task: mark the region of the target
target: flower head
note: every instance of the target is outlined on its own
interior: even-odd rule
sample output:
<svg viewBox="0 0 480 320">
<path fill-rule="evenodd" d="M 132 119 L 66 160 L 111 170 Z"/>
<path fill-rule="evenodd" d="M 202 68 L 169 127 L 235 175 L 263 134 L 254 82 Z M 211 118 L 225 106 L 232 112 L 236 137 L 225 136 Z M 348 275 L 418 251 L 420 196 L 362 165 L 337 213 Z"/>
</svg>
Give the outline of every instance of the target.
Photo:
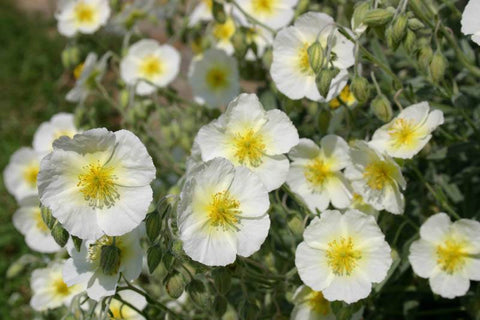
<svg viewBox="0 0 480 320">
<path fill-rule="evenodd" d="M 299 0 L 238 0 L 237 3 L 247 14 L 264 24 L 273 29 L 279 29 L 289 24 L 294 16 L 294 8 L 297 4 Z M 248 25 L 249 21 L 241 11 L 235 8 L 234 15 L 240 20 L 243 25 Z"/>
<path fill-rule="evenodd" d="M 385 240 L 382 232 L 376 223 L 374 218 L 356 210 L 348 210 L 343 214 L 336 210 L 322 212 L 320 218 L 316 217 L 304 231 L 304 240 L 297 248 L 295 261 L 300 277 L 304 283 L 316 291 L 322 291 L 324 297 L 329 301 L 340 300 L 350 303 L 355 302 L 368 296 L 371 290 L 371 284 L 383 281 L 392 262 L 390 254 L 390 248 Z"/>
<path fill-rule="evenodd" d="M 470 279 L 480 281 L 480 222 L 467 219 L 462 219 L 452 223 L 447 214 L 443 213 L 439 213 L 432 216 L 424 222 L 420 229 L 420 239 L 412 243 L 410 250 L 409 260 L 415 273 L 420 277 L 429 279 L 430 286 L 433 292 L 447 298 L 452 298 L 465 295 L 469 288 L 470 284 Z"/>
<path fill-rule="evenodd" d="M 467 4 L 463 12 L 461 23 L 461 30 L 463 34 L 468 35 L 472 35 L 472 40 L 480 46 L 480 22 L 478 18 L 478 12 L 480 12 L 480 0 L 470 0 Z"/>
<path fill-rule="evenodd" d="M 225 114 L 199 130 L 196 140 L 199 146 L 203 160 L 207 161 L 217 157 L 225 157 L 237 166 L 245 166 L 258 175 L 269 191 L 273 190 L 281 186 L 285 181 L 289 167 L 288 159 L 282 154 L 287 152 L 298 143 L 298 132 L 286 114 L 279 110 L 265 111 L 262 105 L 255 94 L 242 94 L 229 104 Z"/>
<path fill-rule="evenodd" d="M 103 128 L 89 130 L 83 133 L 75 135 L 72 139 L 64 136 L 54 142 L 54 150 L 42 160 L 39 176 L 39 194 L 42 204 L 52 210 L 52 215 L 60 221 L 67 231 L 83 239 L 96 239 L 105 233 L 111 236 L 122 235 L 138 226 L 145 217 L 149 205 L 152 199 L 152 191 L 150 184 L 155 175 L 155 168 L 151 158 L 142 142 L 132 133 L 126 130 L 111 132 Z"/>
<path fill-rule="evenodd" d="M 187 181 L 181 193 L 181 198 L 178 208 L 178 224 L 181 238 L 185 252 L 193 259 L 207 265 L 226 265 L 234 262 L 237 254 L 241 256 L 248 257 L 258 250 L 268 234 L 270 220 L 267 211 L 269 207 L 269 200 L 267 191 L 257 176 L 245 167 L 234 167 L 227 159 L 217 158 L 207 162 L 194 174 Z"/>
<path fill-rule="evenodd" d="M 42 154 L 48 153 L 53 150 L 53 142 L 62 136 L 66 136 L 72 138 L 78 131 L 74 123 L 74 118 L 73 114 L 65 113 L 58 113 L 51 118 L 50 121 L 42 123 L 37 130 L 34 135 L 33 140 L 33 148 L 38 152 Z"/>
<path fill-rule="evenodd" d="M 70 37 L 74 36 L 77 33 L 91 34 L 98 30 L 101 26 L 105 25 L 110 15 L 111 10 L 110 9 L 108 0 L 62 0 L 55 16 L 58 22 L 58 29 L 61 34 Z"/>
<path fill-rule="evenodd" d="M 410 159 L 422 149 L 428 142 L 431 138 L 431 132 L 444 122 L 443 113 L 439 110 L 429 111 L 430 108 L 427 102 L 416 104 L 404 109 L 397 117 L 387 124 L 376 130 L 369 144 L 378 150 L 384 152 L 393 157 L 406 159 Z"/>
<path fill-rule="evenodd" d="M 127 54 L 122 60 L 120 66 L 120 71 L 122 79 L 129 85 L 136 85 L 136 93 L 140 95 L 147 95 L 152 93 L 159 87 L 165 87 L 175 79 L 179 71 L 181 57 L 177 50 L 173 47 L 167 44 L 161 45 L 155 40 L 151 39 L 144 39 L 137 42 L 130 47 Z"/>
<path fill-rule="evenodd" d="M 3 173 L 5 185 L 9 193 L 15 197 L 17 201 L 20 201 L 24 198 L 37 195 L 37 178 L 40 168 L 41 155 L 32 149 L 26 147 L 22 147 L 11 156 L 10 160 Z"/>
</svg>

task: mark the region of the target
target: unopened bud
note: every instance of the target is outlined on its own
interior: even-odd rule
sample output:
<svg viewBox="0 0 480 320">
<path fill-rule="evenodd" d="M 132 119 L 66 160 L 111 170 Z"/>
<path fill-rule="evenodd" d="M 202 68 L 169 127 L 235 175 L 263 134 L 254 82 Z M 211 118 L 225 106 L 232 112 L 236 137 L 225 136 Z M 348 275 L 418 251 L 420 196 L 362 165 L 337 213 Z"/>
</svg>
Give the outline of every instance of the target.
<svg viewBox="0 0 480 320">
<path fill-rule="evenodd" d="M 392 26 L 392 31 L 391 35 L 393 43 L 397 46 L 398 46 L 403 39 L 405 37 L 407 28 L 408 20 L 407 16 L 404 14 L 402 14 L 397 17 Z"/>
<path fill-rule="evenodd" d="M 78 65 L 80 58 L 80 54 L 79 49 L 75 46 L 69 46 L 62 51 L 61 56 L 62 63 L 65 68 L 71 68 L 77 65 Z"/>
<path fill-rule="evenodd" d="M 42 206 L 41 209 L 41 214 L 43 222 L 47 225 L 47 227 L 51 230 L 56 220 L 53 216 L 52 217 L 51 211 L 49 208 Z"/>
<path fill-rule="evenodd" d="M 351 25 L 354 32 L 361 32 L 365 31 L 366 27 L 366 26 L 363 22 L 364 19 L 370 8 L 370 4 L 368 1 L 364 1 L 359 3 L 355 6 L 351 21 Z"/>
<path fill-rule="evenodd" d="M 165 286 L 166 290 L 170 297 L 177 299 L 181 296 L 185 288 L 185 283 L 183 277 L 180 273 L 176 272 L 175 272 L 165 278 Z"/>
<path fill-rule="evenodd" d="M 227 301 L 223 296 L 217 295 L 215 298 L 213 306 L 215 314 L 219 317 L 222 317 L 225 313 L 227 309 L 228 302 Z"/>
<path fill-rule="evenodd" d="M 392 109 L 392 107 L 390 102 L 385 95 L 381 94 L 379 94 L 373 99 L 371 103 L 371 107 L 372 111 L 377 118 L 384 122 L 387 122 L 391 120 L 393 114 Z"/>
<path fill-rule="evenodd" d="M 369 99 L 370 95 L 370 86 L 368 80 L 364 78 L 359 76 L 355 76 L 352 81 L 350 88 L 351 92 L 353 93 L 355 97 L 360 103 L 364 103 L 365 102 Z"/>
<path fill-rule="evenodd" d="M 215 284 L 215 286 L 220 294 L 225 295 L 229 290 L 231 286 L 231 276 L 229 271 L 224 268 L 218 268 L 213 271 L 212 274 Z"/>
<path fill-rule="evenodd" d="M 78 253 L 79 251 L 80 253 L 81 247 L 83 240 L 77 237 L 72 235 L 72 239 L 74 246 Z"/>
<path fill-rule="evenodd" d="M 440 82 L 443 78 L 445 74 L 446 66 L 447 62 L 440 50 L 436 50 L 435 54 L 433 55 L 432 60 L 430 64 L 430 73 L 433 81 L 436 83 Z"/>
<path fill-rule="evenodd" d="M 162 257 L 162 251 L 159 245 L 155 245 L 150 247 L 149 247 L 147 251 L 147 260 L 148 268 L 150 273 L 153 273 L 161 261 Z"/>
<path fill-rule="evenodd" d="M 209 297 L 206 291 L 205 285 L 201 281 L 194 279 L 187 285 L 186 290 L 189 294 L 190 298 L 197 304 L 202 307 L 206 307 L 209 303 Z"/>
<path fill-rule="evenodd" d="M 145 221 L 146 232 L 148 237 L 151 242 L 154 242 L 155 240 L 158 236 L 160 232 L 161 226 L 161 219 L 160 215 L 158 211 L 154 211 L 152 212 L 147 214 Z"/>
<path fill-rule="evenodd" d="M 423 72 L 427 72 L 430 66 L 433 56 L 433 51 L 430 46 L 422 46 L 419 51 L 417 59 L 420 67 Z"/>
<path fill-rule="evenodd" d="M 184 255 L 183 247 L 183 243 L 181 240 L 177 239 L 175 239 L 172 243 L 170 247 L 170 251 L 174 257 L 175 256 L 177 258 L 182 258 Z"/>
<path fill-rule="evenodd" d="M 311 67 L 315 74 L 318 74 L 322 68 L 324 64 L 324 53 L 323 48 L 319 41 L 315 41 L 314 43 L 309 46 L 307 50 L 308 54 L 309 63 Z"/>
<path fill-rule="evenodd" d="M 63 228 L 61 224 L 57 222 L 53 227 L 53 229 L 51 231 L 51 235 L 52 235 L 54 239 L 60 247 L 64 247 L 66 244 L 69 238 L 69 233 Z"/>
<path fill-rule="evenodd" d="M 223 4 L 215 0 L 213 0 L 212 5 L 212 11 L 215 21 L 222 24 L 226 22 L 226 16 Z"/>
<path fill-rule="evenodd" d="M 374 27 L 379 26 L 385 25 L 387 23 L 391 20 L 394 14 L 394 13 L 386 9 L 374 9 L 365 14 L 363 21 L 366 25 Z"/>
<path fill-rule="evenodd" d="M 331 83 L 336 76 L 337 76 L 340 71 L 336 68 L 328 68 L 321 70 L 319 74 L 317 75 L 316 80 L 317 87 L 321 96 L 326 98 L 328 94 L 329 90 L 330 92 Z"/>
<path fill-rule="evenodd" d="M 130 99 L 130 94 L 128 90 L 121 90 L 119 94 L 119 103 L 120 107 L 125 108 L 128 106 Z"/>
<path fill-rule="evenodd" d="M 105 245 L 101 247 L 100 266 L 102 270 L 105 275 L 112 275 L 118 272 L 118 270 L 120 263 L 120 256 L 121 252 L 120 249 L 113 244 L 109 245 Z"/>
<path fill-rule="evenodd" d="M 415 18 L 410 18 L 408 21 L 408 28 L 413 31 L 417 31 L 425 27 L 424 26 L 424 25 L 419 19 Z"/>
<path fill-rule="evenodd" d="M 417 44 L 417 40 L 416 36 L 414 32 L 408 29 L 405 37 L 403 41 L 403 44 L 406 51 L 411 54 L 412 53 L 413 53 L 415 49 Z"/>
<path fill-rule="evenodd" d="M 238 31 L 239 32 L 235 32 L 231 38 L 231 41 L 233 46 L 235 50 L 235 54 L 237 58 L 242 58 L 246 55 L 248 48 L 244 32 Z"/>
</svg>

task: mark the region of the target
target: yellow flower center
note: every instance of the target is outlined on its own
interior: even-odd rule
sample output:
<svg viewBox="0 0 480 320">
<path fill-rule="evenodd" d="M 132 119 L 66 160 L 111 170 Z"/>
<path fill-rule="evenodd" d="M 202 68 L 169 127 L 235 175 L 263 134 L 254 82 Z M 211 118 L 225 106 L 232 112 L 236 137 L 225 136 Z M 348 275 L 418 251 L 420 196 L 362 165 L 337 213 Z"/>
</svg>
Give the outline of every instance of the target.
<svg viewBox="0 0 480 320">
<path fill-rule="evenodd" d="M 363 176 L 367 183 L 370 188 L 376 190 L 381 190 L 389 183 L 391 183 L 395 168 L 390 164 L 386 162 L 382 161 L 376 161 L 366 166 Z"/>
<path fill-rule="evenodd" d="M 59 278 L 55 280 L 53 284 L 53 288 L 56 295 L 63 296 L 68 296 L 70 293 L 70 289 L 65 283 L 62 278 Z"/>
<path fill-rule="evenodd" d="M 327 261 L 334 274 L 340 276 L 349 276 L 355 268 L 359 259 L 361 259 L 361 254 L 359 250 L 355 249 L 354 244 L 351 237 L 346 238 L 342 237 L 340 239 L 331 241 L 327 244 L 329 248 L 326 253 Z"/>
<path fill-rule="evenodd" d="M 315 311 L 318 315 L 319 314 L 327 316 L 330 312 L 330 305 L 329 301 L 325 299 L 322 292 L 314 291 L 313 291 L 308 298 L 307 304 L 309 305 L 311 309 Z"/>
<path fill-rule="evenodd" d="M 39 171 L 39 165 L 36 163 L 32 163 L 23 171 L 23 175 L 24 179 L 28 184 L 31 188 L 35 188 L 37 184 L 37 178 Z"/>
<path fill-rule="evenodd" d="M 265 14 L 269 14 L 270 15 L 274 13 L 275 4 L 278 0 L 252 0 L 251 5 L 252 3 L 252 6 L 253 12 Z"/>
<path fill-rule="evenodd" d="M 77 78 L 77 81 L 80 77 L 84 68 L 84 63 L 79 63 L 81 64 L 77 65 L 73 71 L 73 74 L 76 80 Z"/>
<path fill-rule="evenodd" d="M 80 2 L 75 6 L 74 11 L 74 15 L 75 19 L 78 24 L 90 24 L 95 22 L 96 11 L 94 7 L 94 6 L 91 5 L 83 2 Z"/>
<path fill-rule="evenodd" d="M 42 217 L 40 208 L 35 208 L 35 210 L 33 214 L 37 229 L 45 233 L 49 233 L 49 231 L 48 227 L 45 223 Z"/>
<path fill-rule="evenodd" d="M 220 23 L 216 23 L 213 28 L 212 32 L 215 38 L 220 41 L 227 41 L 232 37 L 235 32 L 235 25 L 232 19 L 228 19 L 225 23 L 221 24 Z"/>
<path fill-rule="evenodd" d="M 209 70 L 206 75 L 206 81 L 208 85 L 211 90 L 220 90 L 225 88 L 228 87 L 229 82 L 228 80 L 228 76 L 227 72 L 223 69 L 215 67 Z"/>
<path fill-rule="evenodd" d="M 388 131 L 391 138 L 391 142 L 392 146 L 396 148 L 405 147 L 409 147 L 413 145 L 417 140 L 420 134 L 416 128 L 416 126 L 414 122 L 410 120 L 400 118 L 395 120 Z"/>
<path fill-rule="evenodd" d="M 266 146 L 261 135 L 255 132 L 251 129 L 248 129 L 242 134 L 237 133 L 234 137 L 234 143 L 235 151 L 234 155 L 240 164 L 245 165 L 249 165 L 253 167 L 259 167 L 262 163 L 262 157 L 265 151 Z"/>
<path fill-rule="evenodd" d="M 153 81 L 153 79 L 162 74 L 164 70 L 164 67 L 162 62 L 158 57 L 153 55 L 149 55 L 144 58 L 143 59 L 139 66 L 139 72 L 142 77 L 150 81 Z"/>
<path fill-rule="evenodd" d="M 309 164 L 305 166 L 304 173 L 305 177 L 313 186 L 318 187 L 322 187 L 328 178 L 332 175 L 332 171 L 330 170 L 330 166 L 321 157 L 317 157 L 309 162 Z"/>
<path fill-rule="evenodd" d="M 299 50 L 298 56 L 299 58 L 298 62 L 298 66 L 300 70 L 303 74 L 311 75 L 315 74 L 314 73 L 310 65 L 308 51 L 308 49 L 310 45 L 309 43 L 304 43 L 303 47 Z"/>
<path fill-rule="evenodd" d="M 443 271 L 447 273 L 452 274 L 457 271 L 461 270 L 465 263 L 465 259 L 468 254 L 465 249 L 466 243 L 461 241 L 457 241 L 450 239 L 441 244 L 436 247 L 437 263 Z"/>
<path fill-rule="evenodd" d="M 88 201 L 90 206 L 101 209 L 105 206 L 109 208 L 114 205 L 115 201 L 120 198 L 115 182 L 117 178 L 114 174 L 114 170 L 112 167 L 101 165 L 98 161 L 84 167 L 84 171 L 78 177 L 79 182 L 76 186 L 80 187 L 80 192 L 82 192 L 86 201 Z"/>
<path fill-rule="evenodd" d="M 332 99 L 329 103 L 329 105 L 331 109 L 335 109 L 339 107 L 342 104 L 340 103 L 344 103 L 348 106 L 352 106 L 356 101 L 356 100 L 348 85 L 346 85 L 341 92 L 339 96 L 339 98 Z"/>
<path fill-rule="evenodd" d="M 219 192 L 213 195 L 210 203 L 208 207 L 208 213 L 210 221 L 210 225 L 214 227 L 222 227 L 223 229 L 232 228 L 236 229 L 239 222 L 238 215 L 242 212 L 239 210 L 240 202 L 232 198 L 228 191 L 222 191 L 224 192 Z"/>
</svg>

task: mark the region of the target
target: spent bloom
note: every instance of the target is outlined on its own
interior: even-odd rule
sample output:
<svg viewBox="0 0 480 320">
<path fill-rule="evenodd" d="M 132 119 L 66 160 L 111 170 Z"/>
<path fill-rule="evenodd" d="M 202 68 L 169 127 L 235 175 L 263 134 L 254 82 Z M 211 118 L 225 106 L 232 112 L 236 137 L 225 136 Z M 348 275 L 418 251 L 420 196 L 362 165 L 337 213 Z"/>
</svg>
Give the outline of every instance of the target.
<svg viewBox="0 0 480 320">
<path fill-rule="evenodd" d="M 334 135 L 326 135 L 320 142 L 321 148 L 316 145 L 311 139 L 301 139 L 298 145 L 291 149 L 289 153 L 289 157 L 292 161 L 287 178 L 287 183 L 291 190 L 300 196 L 312 212 L 321 211 L 325 210 L 331 202 L 334 207 L 339 208 L 345 208 L 350 205 L 352 197 L 352 191 L 350 185 L 341 172 L 350 162 L 349 146 L 341 137 Z"/>
<path fill-rule="evenodd" d="M 42 123 L 38 128 L 34 135 L 33 140 L 33 148 L 38 152 L 42 154 L 46 154 L 53 150 L 53 142 L 57 139 L 62 136 L 66 136 L 72 138 L 78 131 L 74 123 L 74 118 L 73 114 L 67 113 L 58 113 L 51 118 L 50 121 Z"/>
<path fill-rule="evenodd" d="M 121 273 L 127 281 L 134 281 L 140 274 L 142 269 L 143 253 L 140 243 L 140 228 L 137 228 L 132 231 L 119 237 L 111 237 L 105 235 L 94 241 L 92 240 L 83 241 L 79 251 L 72 245 L 67 244 L 70 257 L 65 263 L 63 270 L 63 275 L 65 282 L 68 286 L 79 284 L 84 286 L 89 297 L 97 302 L 103 297 L 110 296 L 115 294 L 120 274 Z M 108 259 L 103 257 L 111 257 L 115 255 L 115 259 Z"/>
<path fill-rule="evenodd" d="M 316 101 L 327 101 L 338 95 L 347 83 L 348 75 L 346 69 L 354 64 L 354 44 L 342 35 L 336 29 L 334 20 L 327 14 L 315 12 L 308 12 L 297 19 L 293 25 L 281 30 L 275 38 L 273 46 L 273 62 L 270 71 L 273 80 L 280 91 L 291 99 L 300 99 L 304 97 Z M 334 67 L 341 70 L 332 81 L 329 92 L 325 98 L 320 95 L 316 82 L 316 74 L 310 66 L 308 48 L 317 40 L 324 50 L 331 46 L 330 57 L 323 57 L 330 60 Z"/>
<path fill-rule="evenodd" d="M 189 82 L 192 87 L 195 100 L 199 103 L 206 104 L 207 107 L 216 108 L 223 106 L 230 102 L 233 98 L 237 96 L 240 90 L 238 67 L 236 59 L 230 56 L 222 50 L 214 49 L 209 49 L 201 56 L 192 60 L 189 70 Z"/>
<path fill-rule="evenodd" d="M 332 311 L 330 304 L 330 301 L 326 300 L 322 293 L 322 292 L 313 290 L 307 286 L 301 285 L 295 292 L 293 298 L 294 307 L 291 314 L 290 319 L 293 320 L 335 320 L 336 318 Z"/>
<path fill-rule="evenodd" d="M 295 260 L 299 275 L 303 282 L 315 291 L 321 291 L 326 299 L 330 301 L 337 300 L 353 303 L 368 296 L 372 287 L 372 283 L 379 283 L 385 278 L 392 261 L 390 248 L 385 240 L 382 232 L 373 217 L 356 210 L 348 210 L 343 214 L 336 210 L 322 212 L 320 218 L 315 217 L 304 232 L 304 240 L 297 248 Z"/>
<path fill-rule="evenodd" d="M 480 21 L 478 18 L 478 14 L 480 11 L 480 0 L 470 0 L 464 9 L 461 21 L 461 30 L 463 34 L 468 35 L 472 35 L 472 40 L 480 46 Z"/>
<path fill-rule="evenodd" d="M 68 37 L 72 37 L 77 33 L 91 34 L 98 30 L 101 26 L 105 25 L 110 15 L 111 10 L 110 9 L 108 0 L 61 0 L 56 14 L 55 16 L 58 22 L 58 29 L 61 34 Z"/>
<path fill-rule="evenodd" d="M 113 236 L 122 235 L 138 226 L 145 217 L 149 205 L 152 199 L 152 190 L 149 183 L 155 178 L 155 168 L 151 158 L 142 142 L 132 132 L 125 130 L 111 132 L 103 128 L 89 130 L 76 135 L 71 139 L 65 136 L 55 140 L 53 151 L 42 160 L 39 176 L 39 194 L 41 203 L 52 211 L 52 215 L 60 221 L 66 230 L 82 239 L 96 239 L 105 234 Z"/>
<path fill-rule="evenodd" d="M 470 286 L 470 280 L 480 281 L 480 222 L 468 219 L 461 219 L 452 223 L 450 219 L 446 213 L 439 213 L 428 218 L 420 228 L 420 239 L 412 243 L 410 250 L 409 260 L 415 273 L 420 277 L 429 279 L 430 286 L 433 292 L 445 298 L 453 298 L 465 295 Z"/>
<path fill-rule="evenodd" d="M 434 110 L 430 112 L 430 108 L 428 102 L 422 102 L 408 107 L 401 111 L 399 115 L 390 122 L 376 130 L 369 144 L 381 152 L 386 152 L 389 156 L 397 158 L 410 159 L 424 147 L 432 137 L 431 132 L 444 122 L 443 113 L 439 110 Z"/>
<path fill-rule="evenodd" d="M 385 210 L 394 214 L 403 214 L 405 203 L 404 195 L 400 191 L 406 188 L 406 182 L 398 165 L 390 156 L 383 154 L 372 148 L 364 141 L 357 141 L 351 151 L 352 164 L 346 168 L 345 175 L 351 182 L 354 191 L 360 195 L 366 203 L 370 205 L 377 210 Z"/>
<path fill-rule="evenodd" d="M 217 157 L 223 157 L 229 160 L 236 166 L 245 166 L 258 175 L 269 191 L 273 190 L 279 187 L 285 182 L 289 168 L 289 162 L 284 154 L 297 144 L 299 140 L 297 131 L 291 121 L 285 113 L 277 109 L 265 111 L 256 94 L 241 94 L 229 104 L 225 113 L 216 120 L 202 127 L 197 134 L 196 141 L 200 148 L 203 161 L 207 161 Z"/>
<path fill-rule="evenodd" d="M 247 257 L 258 251 L 267 236 L 270 225 L 270 221 L 267 211 L 269 207 L 269 200 L 268 193 L 258 177 L 244 166 L 235 167 L 227 160 L 220 157 L 204 163 L 200 169 L 188 179 L 181 193 L 178 209 L 178 224 L 180 232 L 180 238 L 183 242 L 183 250 L 194 260 L 210 266 L 222 266 L 235 262 L 237 254 L 241 256 Z"/>
<path fill-rule="evenodd" d="M 247 14 L 262 23 L 273 29 L 279 29 L 289 24 L 294 16 L 294 8 L 297 4 L 299 0 L 285 0 L 281 1 L 275 0 L 238 0 L 237 3 Z M 248 25 L 248 20 L 241 11 L 235 8 L 234 15 L 240 20 L 243 25 Z"/>
<path fill-rule="evenodd" d="M 41 210 L 39 204 L 40 204 L 37 196 L 31 196 L 20 200 L 20 208 L 13 214 L 13 223 L 15 227 L 21 234 L 25 236 L 25 242 L 33 250 L 44 253 L 51 253 L 59 251 L 62 248 L 56 243 L 42 217 Z"/>
<path fill-rule="evenodd" d="M 31 278 L 31 287 L 33 292 L 30 304 L 35 311 L 44 311 L 48 309 L 53 309 L 64 305 L 68 307 L 75 296 L 84 291 L 84 285 L 73 285 L 69 286 L 65 283 L 62 275 L 62 271 L 65 260 L 53 261 L 45 268 L 33 270 Z"/>
<path fill-rule="evenodd" d="M 140 95 L 147 95 L 153 93 L 157 88 L 166 86 L 172 82 L 178 74 L 180 67 L 180 62 L 181 58 L 179 52 L 173 47 L 167 44 L 161 45 L 155 40 L 151 39 L 142 39 L 129 47 L 127 55 L 121 60 L 120 69 L 121 78 L 129 85 L 136 86 L 136 93 Z"/>
<path fill-rule="evenodd" d="M 37 178 L 40 168 L 41 155 L 31 148 L 26 147 L 22 147 L 11 156 L 10 160 L 3 173 L 4 181 L 7 190 L 11 194 L 19 201 L 28 196 L 34 196 L 38 194 L 37 189 Z"/>
</svg>

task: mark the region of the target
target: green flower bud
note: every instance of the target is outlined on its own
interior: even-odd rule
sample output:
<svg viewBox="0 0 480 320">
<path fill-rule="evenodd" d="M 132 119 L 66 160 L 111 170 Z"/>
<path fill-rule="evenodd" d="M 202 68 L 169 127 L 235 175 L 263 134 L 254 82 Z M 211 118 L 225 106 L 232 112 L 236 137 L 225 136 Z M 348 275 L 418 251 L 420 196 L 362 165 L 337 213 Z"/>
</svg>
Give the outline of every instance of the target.
<svg viewBox="0 0 480 320">
<path fill-rule="evenodd" d="M 42 206 L 41 207 L 41 213 L 42 219 L 49 229 L 51 230 L 53 226 L 55 223 L 56 219 L 52 216 L 51 211 L 49 208 Z"/>
<path fill-rule="evenodd" d="M 66 244 L 69 238 L 69 233 L 63 228 L 61 224 L 57 221 L 53 227 L 52 231 L 51 229 L 51 234 L 59 246 L 64 247 Z"/>
<path fill-rule="evenodd" d="M 217 268 L 212 272 L 212 276 L 214 280 L 215 284 L 215 286 L 220 294 L 225 295 L 229 290 L 231 286 L 231 276 L 229 271 L 224 268 Z"/>
<path fill-rule="evenodd" d="M 308 54 L 309 63 L 311 67 L 315 74 L 318 74 L 322 68 L 324 64 L 324 53 L 323 48 L 319 41 L 316 41 L 312 44 L 311 44 L 307 50 Z"/>
<path fill-rule="evenodd" d="M 316 78 L 316 82 L 319 92 L 323 98 L 327 96 L 330 89 L 331 83 L 334 78 L 338 75 L 339 71 L 339 69 L 335 68 L 328 68 L 320 71 Z"/>
<path fill-rule="evenodd" d="M 425 27 L 424 25 L 419 19 L 415 18 L 410 18 L 408 21 L 408 28 L 413 31 L 417 31 Z"/>
<path fill-rule="evenodd" d="M 233 34 L 233 35 L 231 39 L 232 44 L 235 49 L 235 55 L 236 57 L 241 59 L 242 58 L 246 55 L 248 48 L 248 46 L 245 38 L 245 34 L 239 30 Z"/>
<path fill-rule="evenodd" d="M 215 21 L 222 24 L 226 22 L 226 16 L 223 4 L 217 1 L 213 0 L 212 5 L 212 11 Z"/>
<path fill-rule="evenodd" d="M 407 28 L 408 20 L 407 16 L 404 14 L 402 14 L 397 17 L 392 26 L 392 31 L 391 35 L 394 45 L 398 47 L 398 46 L 403 39 L 405 37 Z"/>
<path fill-rule="evenodd" d="M 78 253 L 79 251 L 80 253 L 81 247 L 81 243 L 82 245 L 83 240 L 77 237 L 72 235 L 72 240 L 74 244 L 74 246 Z"/>
<path fill-rule="evenodd" d="M 153 212 L 147 214 L 145 221 L 146 232 L 148 237 L 151 242 L 154 242 L 155 240 L 158 236 L 160 232 L 162 225 L 162 223 L 160 215 L 157 211 L 153 211 Z"/>
<path fill-rule="evenodd" d="M 175 299 L 179 298 L 182 294 L 185 288 L 185 283 L 183 277 L 180 273 L 176 272 L 174 272 L 168 276 L 165 280 L 165 288 L 170 297 L 174 298 Z"/>
<path fill-rule="evenodd" d="M 366 25 L 373 27 L 385 25 L 387 23 L 391 20 L 394 14 L 394 13 L 386 9 L 374 9 L 365 14 L 363 21 Z"/>
<path fill-rule="evenodd" d="M 414 32 L 410 30 L 407 30 L 405 38 L 403 40 L 403 44 L 406 51 L 411 54 L 412 53 L 414 52 L 417 44 L 417 40 L 416 36 Z"/>
<path fill-rule="evenodd" d="M 201 281 L 194 279 L 187 285 L 186 290 L 190 297 L 195 303 L 201 307 L 207 307 L 209 304 L 209 296 L 206 291 L 205 285 Z"/>
<path fill-rule="evenodd" d="M 419 49 L 417 60 L 418 60 L 419 65 L 420 68 L 423 72 L 427 72 L 430 66 L 433 56 L 433 51 L 430 46 L 424 46 Z"/>
<path fill-rule="evenodd" d="M 430 73 L 433 81 L 436 83 L 440 82 L 443 78 L 445 74 L 446 66 L 447 62 L 440 50 L 436 50 L 435 54 L 433 55 L 432 60 L 430 64 Z"/>
<path fill-rule="evenodd" d="M 119 94 L 119 104 L 122 108 L 126 108 L 128 106 L 130 99 L 130 95 L 128 91 L 129 90 L 121 90 Z"/>
<path fill-rule="evenodd" d="M 113 244 L 109 245 L 105 245 L 101 247 L 100 266 L 102 270 L 105 275 L 112 275 L 118 272 L 118 269 L 120 265 L 120 256 L 121 252 L 120 249 Z"/>
<path fill-rule="evenodd" d="M 223 296 L 217 295 L 215 298 L 213 306 L 215 314 L 219 317 L 223 316 L 225 313 L 227 309 L 228 303 L 226 299 Z"/>
<path fill-rule="evenodd" d="M 155 245 L 150 247 L 149 247 L 147 251 L 147 260 L 148 268 L 150 273 L 153 273 L 161 261 L 162 259 L 162 251 L 159 245 Z"/>
<path fill-rule="evenodd" d="M 352 17 L 351 22 L 352 28 L 354 31 L 362 26 L 364 18 L 369 11 L 370 7 L 370 5 L 369 1 L 364 1 L 356 4 L 355 7 Z"/>
<path fill-rule="evenodd" d="M 364 103 L 365 102 L 369 99 L 371 90 L 370 87 L 368 80 L 364 78 L 359 76 L 355 76 L 352 81 L 350 88 L 351 92 L 353 93 L 355 97 L 360 103 Z"/>
<path fill-rule="evenodd" d="M 377 118 L 384 122 L 387 122 L 391 120 L 393 114 L 392 107 L 390 102 L 385 95 L 381 94 L 379 94 L 373 99 L 371 103 L 371 107 L 372 111 Z"/>
<path fill-rule="evenodd" d="M 80 60 L 80 54 L 79 49 L 75 46 L 69 46 L 64 49 L 61 54 L 61 59 L 62 63 L 65 68 L 71 68 L 79 64 Z"/>
<path fill-rule="evenodd" d="M 177 239 L 175 239 L 172 243 L 170 249 L 170 251 L 174 257 L 179 258 L 183 258 L 184 256 L 183 246 L 183 242 L 181 240 Z"/>
</svg>

